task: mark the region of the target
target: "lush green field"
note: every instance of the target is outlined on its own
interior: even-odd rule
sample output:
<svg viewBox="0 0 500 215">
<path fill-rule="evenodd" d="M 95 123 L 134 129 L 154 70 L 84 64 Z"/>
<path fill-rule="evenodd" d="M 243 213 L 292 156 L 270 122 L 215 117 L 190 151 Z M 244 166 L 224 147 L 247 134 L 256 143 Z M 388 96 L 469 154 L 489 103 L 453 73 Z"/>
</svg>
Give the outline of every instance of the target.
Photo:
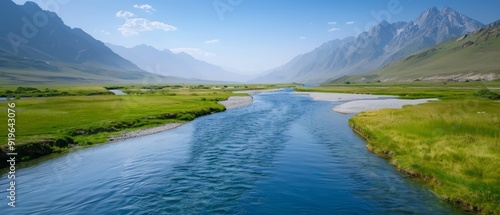
<svg viewBox="0 0 500 215">
<path fill-rule="evenodd" d="M 0 94 L 15 100 L 0 101 L 0 111 L 4 113 L 0 117 L 0 130 L 7 131 L 9 128 L 7 111 L 9 103 L 15 103 L 15 135 L 16 149 L 22 161 L 29 160 L 55 152 L 65 151 L 74 145 L 85 146 L 107 142 L 110 137 L 118 136 L 123 132 L 147 128 L 174 122 L 183 122 L 192 120 L 197 117 L 225 110 L 224 106 L 217 103 L 217 101 L 225 100 L 230 96 L 242 96 L 247 95 L 239 93 L 233 95 L 233 91 L 241 90 L 264 89 L 295 86 L 295 85 L 170 85 L 113 85 L 91 86 L 84 85 L 66 86 L 53 85 L 49 86 L 0 86 Z M 5 135 L 0 136 L 0 157 L 6 156 L 8 137 L 6 131 Z M 107 89 L 119 89 L 128 94 L 119 96 L 110 93 Z"/>
<path fill-rule="evenodd" d="M 385 155 L 390 154 L 392 163 L 403 171 L 429 180 L 437 194 L 453 202 L 470 203 L 481 208 L 486 212 L 500 213 L 500 101 L 495 101 L 484 99 L 469 98 L 462 100 L 451 100 L 436 102 L 415 106 L 408 106 L 402 109 L 390 109 L 361 113 L 351 119 L 350 123 L 369 139 L 369 146 L 375 153 Z"/>
<path fill-rule="evenodd" d="M 105 142 L 107 135 L 101 135 L 99 139 L 91 138 L 86 135 L 74 135 L 75 131 L 93 128 L 98 131 L 102 128 L 115 127 L 117 131 L 123 128 L 134 128 L 160 124 L 175 121 L 185 121 L 194 119 L 195 112 L 214 112 L 223 111 L 224 107 L 215 101 L 224 100 L 230 96 L 232 92 L 206 90 L 178 89 L 173 93 L 161 90 L 145 94 L 120 96 L 111 95 L 50 97 L 32 98 L 26 98 L 9 101 L 0 101 L 1 112 L 6 113 L 7 103 L 12 102 L 16 104 L 16 138 L 18 143 L 25 143 L 47 138 L 57 138 L 64 135 L 79 136 L 80 141 Z M 2 114 L 0 118 L 4 123 L 0 124 L 0 130 L 7 130 L 7 114 Z M 7 135 L 0 137 L 1 144 L 6 144 Z M 174 114 L 164 118 L 165 114 Z M 89 132 L 95 134 L 100 132 Z"/>
<path fill-rule="evenodd" d="M 160 94 L 166 94 L 171 91 L 180 91 L 188 89 L 193 90 L 207 90 L 211 89 L 223 91 L 248 90 L 255 90 L 270 89 L 284 87 L 293 87 L 296 85 L 290 84 L 250 84 L 246 85 L 240 84 L 211 84 L 207 85 L 195 84 L 182 84 L 160 85 L 138 85 L 134 84 L 122 85 L 111 84 L 105 85 L 86 85 L 80 84 L 78 85 L 30 85 L 26 86 L 8 85 L 4 85 L 0 86 L 0 97 L 42 97 L 65 96 L 82 96 L 105 95 L 114 95 L 107 89 L 119 89 L 132 94 L 149 94 L 153 93 Z"/>
<path fill-rule="evenodd" d="M 200 116 L 215 112 L 223 111 L 224 107 L 216 102 L 226 99 L 233 94 L 232 91 L 238 90 L 265 89 L 283 87 L 292 85 L 146 85 L 109 85 L 97 86 L 78 85 L 74 86 L 0 86 L 0 93 L 6 94 L 10 97 L 31 96 L 26 98 L 17 99 L 10 101 L 0 101 L 0 109 L 3 113 L 7 113 L 8 103 L 14 102 L 16 106 L 16 140 L 18 144 L 33 142 L 45 139 L 55 139 L 69 136 L 80 144 L 97 143 L 105 142 L 109 137 L 122 131 L 148 127 L 171 122 L 188 121 Z M 0 130 L 7 130 L 7 114 L 1 114 L 0 119 Z M 118 96 L 111 93 L 106 89 L 120 89 L 130 95 Z M 0 145 L 7 145 L 7 136 L 3 134 L 0 138 Z"/>
<path fill-rule="evenodd" d="M 397 168 L 409 174 L 426 180 L 436 193 L 449 201 L 463 205 L 466 209 L 480 211 L 485 214 L 500 214 L 500 100 L 493 100 L 474 95 L 477 90 L 489 86 L 496 86 L 496 83 L 464 83 L 450 86 L 442 86 L 442 84 L 414 85 L 383 85 L 338 86 L 320 87 L 316 91 L 366 93 L 399 95 L 403 97 L 426 98 L 438 97 L 442 100 L 415 106 L 406 106 L 402 109 L 389 109 L 359 113 L 350 120 L 351 126 L 368 140 L 368 148 L 381 156 L 388 157 Z"/>
<path fill-rule="evenodd" d="M 474 91 L 485 88 L 489 88 L 496 92 L 500 92 L 500 81 L 494 81 L 492 82 L 465 82 L 437 83 L 432 84 L 427 83 L 415 84 L 389 84 L 381 83 L 359 84 L 337 84 L 323 85 L 318 87 L 310 88 L 305 87 L 295 88 L 296 91 L 313 92 L 330 92 L 345 93 L 364 94 L 387 95 L 394 95 L 404 99 L 432 98 L 451 99 L 460 99 L 472 95 Z"/>
</svg>

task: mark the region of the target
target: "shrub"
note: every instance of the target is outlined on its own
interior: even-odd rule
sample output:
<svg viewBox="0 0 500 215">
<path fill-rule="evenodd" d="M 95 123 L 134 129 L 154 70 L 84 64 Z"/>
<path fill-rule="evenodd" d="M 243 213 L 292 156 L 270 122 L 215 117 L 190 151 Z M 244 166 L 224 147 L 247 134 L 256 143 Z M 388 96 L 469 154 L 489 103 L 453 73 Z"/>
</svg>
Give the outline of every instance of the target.
<svg viewBox="0 0 500 215">
<path fill-rule="evenodd" d="M 178 119 L 180 120 L 189 121 L 194 120 L 195 116 L 193 114 L 187 113 L 183 113 L 185 114 L 181 114 Z"/>
<path fill-rule="evenodd" d="M 477 90 L 474 94 L 476 96 L 490 99 L 495 100 L 496 100 L 500 99 L 500 95 L 486 88 L 482 88 L 484 89 Z"/>
</svg>

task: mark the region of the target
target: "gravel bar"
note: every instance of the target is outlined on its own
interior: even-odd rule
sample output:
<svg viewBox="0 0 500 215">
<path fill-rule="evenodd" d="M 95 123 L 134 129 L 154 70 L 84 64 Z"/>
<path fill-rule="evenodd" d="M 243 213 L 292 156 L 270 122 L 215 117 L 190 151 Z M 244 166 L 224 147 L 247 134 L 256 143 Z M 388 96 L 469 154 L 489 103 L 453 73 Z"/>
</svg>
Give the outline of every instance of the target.
<svg viewBox="0 0 500 215">
<path fill-rule="evenodd" d="M 217 102 L 225 106 L 227 110 L 242 107 L 249 105 L 253 103 L 253 97 L 249 96 L 232 96 L 227 99 L 228 100 L 222 101 Z"/>
<path fill-rule="evenodd" d="M 358 94 L 334 93 L 330 93 L 310 92 L 295 92 L 296 94 L 309 95 L 313 100 L 320 101 L 328 101 L 335 102 L 350 101 L 364 99 L 368 99 L 387 98 L 396 98 L 395 96 L 381 95 Z"/>
<path fill-rule="evenodd" d="M 263 93 L 274 92 L 282 90 L 283 89 L 269 89 L 267 90 L 245 90 L 237 91 L 233 91 L 233 93 L 245 93 L 251 95 L 260 94 L 258 93 Z"/>
<path fill-rule="evenodd" d="M 363 100 L 351 101 L 334 107 L 333 110 L 339 113 L 349 114 L 352 113 L 358 113 L 363 111 L 378 110 L 388 108 L 401 108 L 405 105 L 415 105 L 425 103 L 429 101 L 435 101 L 438 99 L 422 99 L 412 100 L 390 99 L 382 99 L 378 100 Z"/>
<path fill-rule="evenodd" d="M 349 114 L 352 113 L 358 113 L 364 111 L 376 110 L 388 108 L 401 108 L 405 105 L 415 105 L 425 103 L 429 101 L 435 101 L 439 99 L 421 99 L 411 100 L 395 99 L 397 96 L 381 95 L 355 94 L 333 93 L 305 92 L 296 92 L 296 94 L 301 94 L 308 95 L 314 100 L 319 101 L 342 102 L 347 102 L 334 107 L 333 110 L 339 113 Z"/>
<path fill-rule="evenodd" d="M 184 124 L 182 123 L 169 123 L 164 125 L 156 127 L 134 131 L 128 132 L 116 137 L 109 138 L 108 141 L 113 141 L 124 140 L 126 139 L 149 135 L 153 134 L 158 133 L 176 128 Z"/>
</svg>

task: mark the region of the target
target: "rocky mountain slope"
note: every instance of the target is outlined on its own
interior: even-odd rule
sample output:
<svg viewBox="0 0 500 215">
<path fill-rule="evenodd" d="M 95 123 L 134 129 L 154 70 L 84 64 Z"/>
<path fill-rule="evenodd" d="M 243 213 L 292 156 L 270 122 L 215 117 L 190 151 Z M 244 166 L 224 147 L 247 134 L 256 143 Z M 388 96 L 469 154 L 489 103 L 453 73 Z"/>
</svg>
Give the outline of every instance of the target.
<svg viewBox="0 0 500 215">
<path fill-rule="evenodd" d="M 338 83 L 347 82 L 363 83 L 368 82 L 404 82 L 427 81 L 437 81 L 441 82 L 460 81 L 494 80 L 500 78 L 500 20 L 473 32 L 457 37 L 443 43 L 415 53 L 386 66 L 379 70 L 372 72 L 358 75 L 343 77 L 333 81 Z"/>
</svg>

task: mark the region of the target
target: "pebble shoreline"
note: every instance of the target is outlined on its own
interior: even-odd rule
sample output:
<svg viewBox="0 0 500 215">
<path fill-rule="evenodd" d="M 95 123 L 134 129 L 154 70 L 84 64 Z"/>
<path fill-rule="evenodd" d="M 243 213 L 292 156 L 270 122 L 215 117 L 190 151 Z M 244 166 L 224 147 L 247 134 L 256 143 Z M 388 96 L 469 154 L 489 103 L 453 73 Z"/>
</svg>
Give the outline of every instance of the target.
<svg viewBox="0 0 500 215">
<path fill-rule="evenodd" d="M 164 125 L 156 127 L 134 131 L 128 132 L 116 137 L 109 138 L 108 141 L 114 141 L 123 140 L 127 139 L 132 138 L 149 135 L 162 132 L 165 131 L 176 128 L 184 124 L 185 123 L 169 123 Z"/>
<path fill-rule="evenodd" d="M 363 111 L 378 110 L 388 108 L 395 108 L 399 109 L 406 105 L 414 105 L 421 104 L 425 103 L 429 101 L 435 101 L 438 99 L 423 99 L 411 100 L 389 99 L 382 100 L 360 100 L 348 102 L 334 107 L 333 110 L 339 113 L 347 114 L 354 113 L 359 113 Z"/>
<path fill-rule="evenodd" d="M 381 95 L 358 94 L 334 93 L 329 93 L 309 92 L 295 92 L 295 94 L 304 95 L 309 95 L 313 100 L 318 101 L 326 101 L 335 102 L 350 101 L 364 99 L 369 99 L 390 98 L 396 98 L 395 96 Z"/>
<path fill-rule="evenodd" d="M 223 101 L 219 101 L 218 103 L 223 105 L 225 106 L 227 110 L 236 108 L 243 107 L 249 105 L 253 103 L 253 98 L 250 96 L 231 96 L 233 97 L 229 97 L 227 100 Z"/>
<path fill-rule="evenodd" d="M 425 103 L 429 101 L 435 101 L 438 99 L 419 99 L 413 100 L 395 99 L 395 96 L 381 95 L 354 94 L 334 93 L 327 93 L 305 92 L 300 92 L 296 94 L 303 94 L 308 95 L 314 100 L 320 101 L 341 102 L 346 102 L 346 103 L 338 105 L 333 108 L 333 111 L 344 114 L 359 113 L 363 111 L 378 110 L 388 108 L 401 108 L 405 105 L 415 105 Z"/>
</svg>

